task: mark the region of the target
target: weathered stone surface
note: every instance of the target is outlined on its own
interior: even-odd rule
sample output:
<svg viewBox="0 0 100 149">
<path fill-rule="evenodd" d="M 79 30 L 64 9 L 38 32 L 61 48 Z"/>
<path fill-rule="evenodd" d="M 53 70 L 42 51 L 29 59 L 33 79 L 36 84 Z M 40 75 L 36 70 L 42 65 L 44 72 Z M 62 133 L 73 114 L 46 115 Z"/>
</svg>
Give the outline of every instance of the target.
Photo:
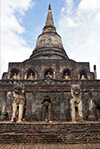
<svg viewBox="0 0 100 149">
<path fill-rule="evenodd" d="M 73 149 L 92 149 L 90 148 L 95 149 L 99 149 L 100 148 L 100 144 L 99 143 L 91 144 L 87 143 L 89 144 L 59 144 L 61 143 L 53 144 L 45 144 L 39 143 L 41 144 L 37 143 L 39 144 L 4 144 L 0 145 L 0 149 L 6 148 L 4 149 L 8 148 L 6 149 L 10 148 L 11 149 L 15 148 L 18 149 L 20 148 L 27 149 L 25 148 L 30 149 L 70 149 L 68 148 Z"/>
<path fill-rule="evenodd" d="M 13 62 L 9 63 L 8 72 L 4 72 L 0 81 L 0 120 L 7 120 L 5 121 L 11 120 L 12 112 L 12 104 L 14 99 L 13 95 L 14 87 L 15 82 L 25 84 L 25 101 L 22 120 L 24 123 L 19 124 L 15 123 L 6 123 L 0 122 L 0 143 L 61 143 L 95 143 L 100 142 L 100 123 L 91 123 L 86 120 L 93 120 L 92 101 L 97 98 L 100 94 L 100 80 L 96 80 L 96 66 L 94 66 L 94 72 L 90 72 L 90 67 L 88 62 L 77 62 L 69 58 L 64 50 L 61 38 L 57 32 L 53 22 L 53 18 L 50 5 L 49 8 L 46 23 L 43 29 L 43 32 L 38 37 L 35 49 L 34 49 L 30 58 L 22 62 Z M 88 123 L 77 123 L 79 124 L 66 123 L 66 121 L 71 121 L 71 102 L 70 104 L 71 96 L 71 84 L 80 84 L 81 99 L 83 107 L 82 111 L 83 119 Z M 99 107 L 99 114 L 98 121 L 100 117 L 100 105 Z M 83 74 L 85 79 L 81 80 Z M 44 121 L 49 122 L 49 123 L 42 122 Z M 25 122 L 30 121 L 30 123 Z M 18 109 L 17 114 L 18 116 Z"/>
<path fill-rule="evenodd" d="M 60 120 L 67 121 L 71 120 L 71 116 L 70 98 L 71 93 L 70 92 L 70 84 L 76 83 L 80 83 L 81 85 L 81 89 L 83 108 L 83 117 L 86 121 L 90 113 L 89 112 L 89 108 L 90 94 L 89 96 L 90 89 L 92 94 L 91 100 L 97 97 L 100 90 L 99 85 L 100 87 L 100 82 L 99 80 L 95 81 L 88 81 L 74 80 L 76 81 L 70 80 L 62 80 L 64 81 L 56 80 L 51 78 L 47 78 L 42 80 L 34 80 L 29 83 L 29 80 L 21 80 L 19 81 L 25 84 L 25 97 L 24 114 L 24 118 L 28 121 L 38 120 L 42 120 L 43 108 L 42 99 L 47 96 L 48 96 L 52 99 L 51 108 L 52 106 L 51 112 L 52 110 L 52 120 Z M 2 107 L 4 103 L 4 101 L 6 101 L 6 107 L 5 115 L 6 120 L 10 120 L 11 119 L 12 111 L 13 93 L 12 93 L 14 89 L 14 85 L 9 79 L 7 84 L 6 81 L 7 80 L 1 80 L 0 87 L 0 88 L 2 92 L 0 92 L 1 96 L 0 97 L 1 102 L 0 107 L 0 111 L 2 111 Z M 7 96 L 6 100 L 5 100 L 5 96 L 7 91 Z M 63 113 L 62 110 L 62 105 L 63 107 Z"/>
<path fill-rule="evenodd" d="M 31 123 L 23 123 L 19 124 L 13 123 L 8 123 L 4 122 L 6 123 L 0 123 L 0 143 L 36 143 L 47 143 L 45 144 L 52 143 L 61 143 L 68 144 L 91 143 L 100 143 L 100 123 L 97 122 L 93 123 L 87 122 L 89 123 L 74 123 L 76 124 L 68 123 L 64 123 L 66 122 L 60 123 L 55 122 L 51 123 Z"/>
</svg>

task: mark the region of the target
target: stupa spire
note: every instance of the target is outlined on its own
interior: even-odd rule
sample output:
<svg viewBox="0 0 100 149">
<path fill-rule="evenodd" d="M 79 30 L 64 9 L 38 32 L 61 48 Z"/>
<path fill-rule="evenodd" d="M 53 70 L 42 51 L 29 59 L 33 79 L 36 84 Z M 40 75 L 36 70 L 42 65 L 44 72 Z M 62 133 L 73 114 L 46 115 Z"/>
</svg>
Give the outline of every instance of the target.
<svg viewBox="0 0 100 149">
<path fill-rule="evenodd" d="M 44 32 L 51 28 L 51 30 L 56 31 L 56 28 L 55 28 L 52 14 L 51 5 L 49 4 L 47 16 L 45 26 L 43 29 L 43 33 Z M 46 30 L 45 31 L 45 29 L 46 29 Z"/>
<path fill-rule="evenodd" d="M 46 22 L 45 26 L 51 26 L 49 25 L 54 26 L 53 15 L 52 17 L 51 5 L 49 4 L 48 12 Z"/>
<path fill-rule="evenodd" d="M 49 9 L 47 10 L 51 10 L 51 5 L 49 3 Z"/>
</svg>

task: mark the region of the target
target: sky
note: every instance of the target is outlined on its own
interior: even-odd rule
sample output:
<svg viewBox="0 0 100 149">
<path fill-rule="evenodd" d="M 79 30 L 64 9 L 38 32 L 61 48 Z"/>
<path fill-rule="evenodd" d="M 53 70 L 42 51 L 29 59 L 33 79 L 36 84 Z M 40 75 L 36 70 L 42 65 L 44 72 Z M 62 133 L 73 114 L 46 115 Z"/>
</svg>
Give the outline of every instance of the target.
<svg viewBox="0 0 100 149">
<path fill-rule="evenodd" d="M 97 78 L 100 79 L 100 0 L 23 0 L 25 1 L 19 0 L 1 0 L 1 13 L 0 44 L 0 80 L 3 72 L 7 72 L 8 70 L 8 63 L 11 62 L 21 62 L 29 58 L 33 51 L 35 47 L 37 38 L 42 32 L 42 29 L 45 25 L 46 18 L 48 10 L 48 5 L 51 4 L 52 12 L 55 26 L 57 30 L 57 32 L 62 38 L 63 45 L 66 52 L 70 59 L 72 59 L 78 62 L 90 62 L 90 69 L 93 73 L 93 65 L 97 65 Z"/>
</svg>

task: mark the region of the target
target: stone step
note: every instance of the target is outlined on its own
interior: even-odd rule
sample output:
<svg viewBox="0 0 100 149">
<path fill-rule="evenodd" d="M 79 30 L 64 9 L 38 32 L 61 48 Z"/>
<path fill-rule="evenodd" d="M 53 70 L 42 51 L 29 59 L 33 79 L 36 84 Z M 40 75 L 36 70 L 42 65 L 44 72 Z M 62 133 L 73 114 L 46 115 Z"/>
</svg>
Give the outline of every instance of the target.
<svg viewBox="0 0 100 149">
<path fill-rule="evenodd" d="M 0 122 L 0 143 L 58 143 L 56 142 L 63 143 L 71 144 L 76 143 L 100 143 L 100 122 L 88 122 L 80 123 L 62 122 L 54 122 L 50 123 L 38 122 L 28 122 L 18 123 L 4 122 Z"/>
</svg>

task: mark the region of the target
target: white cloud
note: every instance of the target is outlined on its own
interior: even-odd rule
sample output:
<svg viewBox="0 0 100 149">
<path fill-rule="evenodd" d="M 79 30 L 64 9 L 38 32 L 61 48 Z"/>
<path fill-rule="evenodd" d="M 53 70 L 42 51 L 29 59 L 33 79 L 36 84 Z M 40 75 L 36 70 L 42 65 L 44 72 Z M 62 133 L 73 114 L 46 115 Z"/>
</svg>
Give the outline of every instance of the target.
<svg viewBox="0 0 100 149">
<path fill-rule="evenodd" d="M 1 64 L 0 77 L 4 71 L 7 71 L 8 66 L 8 62 L 20 62 L 28 58 L 28 54 L 30 57 L 32 50 L 29 46 L 28 48 L 26 41 L 23 39 L 22 34 L 23 33 L 25 32 L 25 28 L 21 26 L 19 22 L 22 21 L 22 17 L 25 15 L 25 11 L 26 11 L 34 5 L 35 4 L 31 1 L 33 0 L 23 0 L 25 1 L 19 0 L 1 0 L 1 58 Z M 19 18 L 16 17 L 15 13 L 17 13 L 19 14 Z M 23 57 L 20 57 L 20 55 L 23 55 Z"/>
<path fill-rule="evenodd" d="M 67 7 L 66 12 L 69 14 L 73 13 L 72 12 L 73 4 L 74 6 L 73 0 L 66 0 L 66 9 Z"/>
<path fill-rule="evenodd" d="M 100 26 L 100 11 L 99 11 L 96 16 L 95 19 L 95 23 Z"/>
<path fill-rule="evenodd" d="M 81 0 L 80 4 L 79 5 L 79 10 L 87 13 L 91 11 L 94 12 L 98 12 L 96 11 L 100 10 L 100 0 Z"/>
<path fill-rule="evenodd" d="M 64 42 L 64 46 L 70 58 L 75 60 L 78 61 L 90 62 L 91 69 L 93 72 L 93 65 L 96 64 L 97 66 L 97 75 L 99 80 L 100 78 L 100 57 L 99 59 L 100 51 L 100 0 L 81 0 L 78 6 L 76 7 L 75 8 L 74 1 L 69 6 L 71 11 L 69 15 L 68 9 L 65 5 L 65 7 L 63 7 L 63 11 L 61 11 L 61 15 L 59 21 L 59 30 Z M 67 0 L 66 0 L 66 4 L 67 2 Z M 69 20 L 71 21 L 68 21 Z"/>
</svg>

